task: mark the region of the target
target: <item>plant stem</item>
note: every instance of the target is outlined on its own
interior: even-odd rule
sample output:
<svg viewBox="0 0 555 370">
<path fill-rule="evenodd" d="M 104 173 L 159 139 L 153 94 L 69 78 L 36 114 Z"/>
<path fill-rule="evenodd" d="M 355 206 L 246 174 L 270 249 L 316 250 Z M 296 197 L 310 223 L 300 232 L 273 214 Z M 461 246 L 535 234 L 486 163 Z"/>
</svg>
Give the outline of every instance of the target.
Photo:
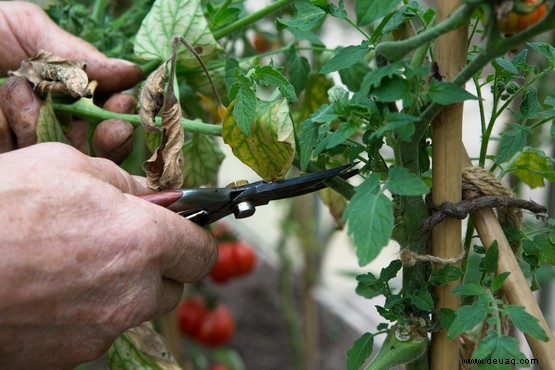
<svg viewBox="0 0 555 370">
<path fill-rule="evenodd" d="M 352 20 L 348 17 L 345 17 L 345 20 L 351 25 L 358 31 L 369 41 L 371 41 L 371 36 L 366 32 Z"/>
<path fill-rule="evenodd" d="M 466 3 L 461 6 L 446 19 L 432 27 L 429 28 L 413 37 L 404 40 L 384 42 L 379 44 L 376 49 L 376 56 L 383 57 L 390 61 L 397 61 L 419 47 L 436 39 L 440 36 L 463 26 L 467 23 L 470 17 L 480 4 L 474 4 Z"/>
<path fill-rule="evenodd" d="M 104 17 L 106 9 L 109 3 L 109 0 L 97 0 L 94 2 L 94 6 L 93 8 L 91 17 L 94 21 L 96 24 L 100 24 L 102 21 Z"/>
<path fill-rule="evenodd" d="M 213 32 L 213 36 L 217 39 L 223 38 L 235 32 L 240 29 L 245 27 L 286 6 L 295 1 L 296 0 L 278 0 L 266 7 L 234 22 L 224 27 Z"/>
<path fill-rule="evenodd" d="M 82 98 L 71 104 L 53 103 L 55 111 L 67 113 L 81 117 L 86 119 L 99 121 L 114 118 L 124 119 L 135 126 L 141 125 L 140 115 L 136 114 L 124 114 L 111 112 L 103 109 L 95 105 L 88 99 Z M 182 117 L 181 123 L 185 131 L 193 133 L 198 133 L 216 136 L 222 136 L 222 128 L 218 125 L 208 124 L 198 120 L 190 120 Z M 156 124 L 161 126 L 161 118 L 156 116 Z"/>
</svg>

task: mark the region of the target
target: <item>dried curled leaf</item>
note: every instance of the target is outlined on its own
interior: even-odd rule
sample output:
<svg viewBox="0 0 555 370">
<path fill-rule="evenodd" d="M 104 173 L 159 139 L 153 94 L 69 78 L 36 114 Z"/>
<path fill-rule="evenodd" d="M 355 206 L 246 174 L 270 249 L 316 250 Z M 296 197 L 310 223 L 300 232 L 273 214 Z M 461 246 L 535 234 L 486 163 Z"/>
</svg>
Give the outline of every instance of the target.
<svg viewBox="0 0 555 370">
<path fill-rule="evenodd" d="M 160 129 L 155 126 L 155 117 L 163 106 L 164 96 L 165 82 L 167 74 L 166 67 L 167 62 L 164 62 L 153 72 L 149 76 L 145 82 L 140 94 L 140 109 L 139 114 L 143 125 L 147 131 L 155 131 Z"/>
<path fill-rule="evenodd" d="M 142 164 L 147 176 L 147 186 L 151 189 L 158 191 L 163 190 L 170 190 L 179 188 L 183 181 L 182 167 L 183 165 L 183 156 L 182 149 L 184 142 L 184 133 L 181 124 L 181 109 L 179 104 L 173 96 L 171 106 L 165 110 L 162 116 L 162 126 L 163 124 L 162 139 L 160 145 L 152 156 Z"/>
<path fill-rule="evenodd" d="M 41 94 L 45 94 L 49 92 L 69 94 L 73 97 L 92 97 L 92 91 L 88 88 L 89 81 L 84 69 L 85 65 L 73 62 L 41 50 L 33 56 L 22 61 L 19 68 L 15 71 L 10 71 L 8 75 L 23 77 L 33 84 L 34 90 Z"/>
<path fill-rule="evenodd" d="M 181 369 L 167 348 L 163 339 L 153 328 L 151 324 L 147 322 L 137 327 L 128 330 L 115 340 L 106 356 L 110 369 L 119 369 L 123 370 L 142 369 L 177 370 Z"/>
</svg>

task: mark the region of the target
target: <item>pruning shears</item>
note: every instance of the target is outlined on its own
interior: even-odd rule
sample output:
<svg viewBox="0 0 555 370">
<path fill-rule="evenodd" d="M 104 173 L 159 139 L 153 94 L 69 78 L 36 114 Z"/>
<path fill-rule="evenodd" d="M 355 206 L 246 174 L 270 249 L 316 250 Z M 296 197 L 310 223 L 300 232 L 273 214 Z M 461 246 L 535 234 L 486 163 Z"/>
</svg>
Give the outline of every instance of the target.
<svg viewBox="0 0 555 370">
<path fill-rule="evenodd" d="M 173 190 L 141 195 L 138 197 L 167 208 L 202 226 L 212 223 L 232 213 L 238 219 L 249 217 L 254 214 L 257 206 L 265 205 L 274 200 L 290 198 L 310 193 L 328 187 L 324 182 L 336 176 L 346 179 L 358 174 L 358 170 L 352 168 L 355 164 L 349 164 L 335 168 L 312 173 L 289 179 L 269 182 L 261 181 L 250 183 L 235 183 L 231 186 L 223 188 L 194 188 Z"/>
</svg>

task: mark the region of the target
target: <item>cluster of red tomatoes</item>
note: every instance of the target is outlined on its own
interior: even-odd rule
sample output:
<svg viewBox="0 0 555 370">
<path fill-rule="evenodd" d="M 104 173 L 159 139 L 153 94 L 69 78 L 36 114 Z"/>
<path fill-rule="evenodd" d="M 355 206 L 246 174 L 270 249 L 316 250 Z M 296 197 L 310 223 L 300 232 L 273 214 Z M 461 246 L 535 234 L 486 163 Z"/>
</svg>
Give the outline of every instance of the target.
<svg viewBox="0 0 555 370">
<path fill-rule="evenodd" d="M 208 347 L 216 347 L 224 345 L 230 341 L 235 329 L 234 319 L 228 307 L 214 297 L 208 297 L 204 294 L 194 293 L 182 300 L 177 309 L 179 325 L 182 334 L 202 345 Z M 218 284 L 223 284 L 239 277 L 247 275 L 254 270 L 257 258 L 253 248 L 244 241 L 238 240 L 227 225 L 219 223 L 213 231 L 218 240 L 219 252 L 216 264 L 208 276 L 210 280 Z M 209 370 L 224 370 L 223 365 L 213 365 Z"/>
<path fill-rule="evenodd" d="M 516 0 L 513 6 L 513 10 L 498 20 L 498 28 L 501 33 L 507 35 L 512 35 L 523 31 L 535 24 L 545 17 L 547 10 L 547 6 L 543 0 Z"/>
</svg>

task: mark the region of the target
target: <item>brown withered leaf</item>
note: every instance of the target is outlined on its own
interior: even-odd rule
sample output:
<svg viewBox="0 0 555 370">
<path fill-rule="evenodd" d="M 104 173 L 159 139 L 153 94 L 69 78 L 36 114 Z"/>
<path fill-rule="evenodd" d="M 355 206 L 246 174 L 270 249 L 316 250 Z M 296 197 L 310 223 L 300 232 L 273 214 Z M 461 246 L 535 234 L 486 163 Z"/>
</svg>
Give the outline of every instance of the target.
<svg viewBox="0 0 555 370">
<path fill-rule="evenodd" d="M 146 130 L 152 132 L 160 129 L 155 126 L 155 117 L 163 106 L 166 75 L 167 75 L 166 66 L 167 62 L 164 62 L 154 71 L 147 78 L 141 90 L 139 99 L 140 103 L 140 110 L 139 112 L 142 123 Z"/>
<path fill-rule="evenodd" d="M 152 324 L 147 322 L 137 327 L 128 330 L 115 340 L 107 354 L 106 359 L 110 369 L 147 369 L 170 370 L 176 370 L 181 369 L 167 348 L 163 338 L 153 329 Z"/>
<path fill-rule="evenodd" d="M 162 126 L 163 124 L 162 139 L 160 145 L 152 156 L 142 164 L 147 176 L 147 186 L 151 189 L 158 191 L 163 190 L 171 190 L 179 188 L 183 181 L 183 176 L 182 172 L 183 160 L 182 148 L 184 144 L 184 133 L 181 124 L 181 108 L 174 95 L 172 96 L 170 108 L 166 108 L 162 116 Z"/>
<path fill-rule="evenodd" d="M 92 97 L 92 91 L 88 88 L 89 81 L 84 69 L 86 65 L 73 62 L 41 50 L 33 56 L 22 61 L 19 68 L 15 71 L 10 71 L 8 75 L 22 77 L 28 80 L 34 86 L 34 90 L 43 95 L 49 92 L 68 94 L 75 98 L 82 97 Z"/>
</svg>

